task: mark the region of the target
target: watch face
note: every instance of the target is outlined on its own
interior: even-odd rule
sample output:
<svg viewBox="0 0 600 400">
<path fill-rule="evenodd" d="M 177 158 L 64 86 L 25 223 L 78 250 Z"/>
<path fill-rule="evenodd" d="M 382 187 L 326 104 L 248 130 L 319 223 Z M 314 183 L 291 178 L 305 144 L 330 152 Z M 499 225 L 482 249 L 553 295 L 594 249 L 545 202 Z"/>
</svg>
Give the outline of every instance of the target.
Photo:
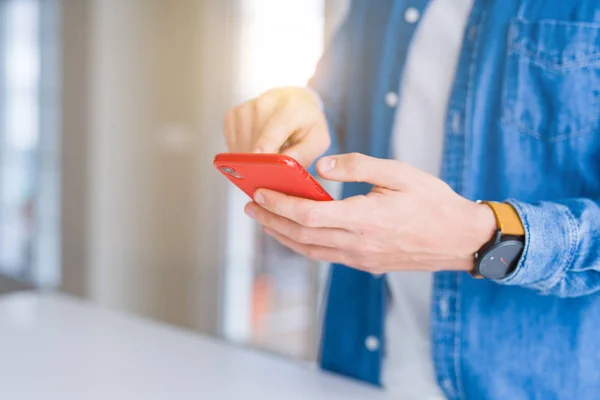
<svg viewBox="0 0 600 400">
<path fill-rule="evenodd" d="M 516 266 L 522 252 L 524 246 L 522 241 L 516 240 L 507 240 L 497 244 L 485 254 L 480 261 L 479 266 L 479 273 L 484 277 L 490 279 L 502 279 L 512 272 Z"/>
</svg>

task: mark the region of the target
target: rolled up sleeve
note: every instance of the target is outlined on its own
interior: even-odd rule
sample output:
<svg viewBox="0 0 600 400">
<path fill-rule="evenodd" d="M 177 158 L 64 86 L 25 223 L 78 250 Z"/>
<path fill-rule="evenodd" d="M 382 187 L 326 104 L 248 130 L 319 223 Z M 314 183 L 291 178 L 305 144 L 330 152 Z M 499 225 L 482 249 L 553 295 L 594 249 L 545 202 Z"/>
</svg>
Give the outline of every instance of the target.
<svg viewBox="0 0 600 400">
<path fill-rule="evenodd" d="M 544 294 L 562 297 L 574 297 L 583 296 L 600 290 L 600 204 L 590 199 L 568 199 L 563 201 L 553 202 L 526 203 L 515 200 L 507 201 L 517 210 L 525 229 L 525 242 L 522 256 L 514 272 L 498 282 L 507 285 L 517 285 L 530 288 Z"/>
</svg>

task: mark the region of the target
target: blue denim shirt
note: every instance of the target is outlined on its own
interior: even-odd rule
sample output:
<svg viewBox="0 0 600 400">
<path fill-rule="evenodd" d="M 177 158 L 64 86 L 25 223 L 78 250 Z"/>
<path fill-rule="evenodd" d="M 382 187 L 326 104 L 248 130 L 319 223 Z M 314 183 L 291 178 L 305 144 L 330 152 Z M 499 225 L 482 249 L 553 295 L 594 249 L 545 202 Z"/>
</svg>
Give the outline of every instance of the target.
<svg viewBox="0 0 600 400">
<path fill-rule="evenodd" d="M 431 317 L 432 356 L 439 385 L 450 399 L 599 399 L 600 393 L 600 1 L 576 0 L 476 0 L 469 18 L 447 114 L 442 176 L 455 191 L 470 199 L 510 201 L 518 211 L 527 232 L 524 253 L 514 273 L 501 281 L 475 280 L 465 273 L 442 272 L 435 275 Z M 390 137 L 395 110 L 385 104 L 385 94 L 397 91 L 411 39 L 418 24 L 405 23 L 403 15 L 409 5 L 426 13 L 427 0 L 354 0 L 346 20 L 319 64 L 310 86 L 321 95 L 334 141 L 331 152 L 359 152 L 382 158 L 390 157 Z M 378 385 L 385 351 L 384 329 L 386 302 L 386 280 L 336 264 L 331 273 L 322 340 L 321 363 L 325 369 Z M 362 183 L 349 183 L 343 187 L 343 197 L 367 193 L 371 187 Z M 377 336 L 382 346 L 369 350 L 365 345 L 366 337 Z"/>
</svg>

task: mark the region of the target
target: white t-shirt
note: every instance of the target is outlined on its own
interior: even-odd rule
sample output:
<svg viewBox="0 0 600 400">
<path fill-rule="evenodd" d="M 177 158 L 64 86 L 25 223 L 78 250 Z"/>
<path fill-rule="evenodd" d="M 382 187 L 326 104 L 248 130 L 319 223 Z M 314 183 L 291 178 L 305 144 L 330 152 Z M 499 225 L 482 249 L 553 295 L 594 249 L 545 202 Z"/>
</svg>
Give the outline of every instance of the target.
<svg viewBox="0 0 600 400">
<path fill-rule="evenodd" d="M 398 103 L 392 138 L 392 143 L 394 158 L 407 163 L 436 176 L 440 174 L 445 129 L 446 111 L 460 53 L 464 30 L 474 0 L 432 0 L 422 17 L 417 9 L 407 8 L 405 18 L 408 23 L 414 23 L 423 17 L 411 43 L 398 97 L 392 92 L 386 98 L 390 106 Z M 383 368 L 383 384 L 390 393 L 397 394 L 397 399 L 443 399 L 443 395 L 436 382 L 431 353 L 429 323 L 432 289 L 432 272 L 394 272 L 386 275 L 392 297 L 386 321 L 386 357 Z"/>
</svg>

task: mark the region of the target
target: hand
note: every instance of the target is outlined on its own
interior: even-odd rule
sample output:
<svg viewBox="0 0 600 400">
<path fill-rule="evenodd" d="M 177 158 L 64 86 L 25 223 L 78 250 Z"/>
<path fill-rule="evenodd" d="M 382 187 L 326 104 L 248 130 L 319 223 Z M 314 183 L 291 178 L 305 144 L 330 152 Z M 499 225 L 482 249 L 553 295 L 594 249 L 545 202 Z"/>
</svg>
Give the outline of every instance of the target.
<svg viewBox="0 0 600 400">
<path fill-rule="evenodd" d="M 329 148 L 331 141 L 325 116 L 322 111 L 315 95 L 305 88 L 277 88 L 269 91 L 258 97 L 230 110 L 225 117 L 225 136 L 229 151 L 238 152 L 283 153 L 294 158 L 305 167 L 309 165 Z"/>
<path fill-rule="evenodd" d="M 340 201 L 320 202 L 291 197 L 278 193 L 260 189 L 255 195 L 255 202 L 247 204 L 246 212 L 264 226 L 265 231 L 287 247 L 312 259 L 338 263 L 376 274 L 402 270 L 469 270 L 473 268 L 474 253 L 491 238 L 496 229 L 495 217 L 488 206 L 470 201 L 458 195 L 442 181 L 408 165 L 395 161 L 377 159 L 358 154 L 322 158 L 317 164 L 318 173 L 325 179 L 344 182 L 359 181 L 374 184 L 373 190 L 367 196 L 356 196 Z"/>
</svg>

